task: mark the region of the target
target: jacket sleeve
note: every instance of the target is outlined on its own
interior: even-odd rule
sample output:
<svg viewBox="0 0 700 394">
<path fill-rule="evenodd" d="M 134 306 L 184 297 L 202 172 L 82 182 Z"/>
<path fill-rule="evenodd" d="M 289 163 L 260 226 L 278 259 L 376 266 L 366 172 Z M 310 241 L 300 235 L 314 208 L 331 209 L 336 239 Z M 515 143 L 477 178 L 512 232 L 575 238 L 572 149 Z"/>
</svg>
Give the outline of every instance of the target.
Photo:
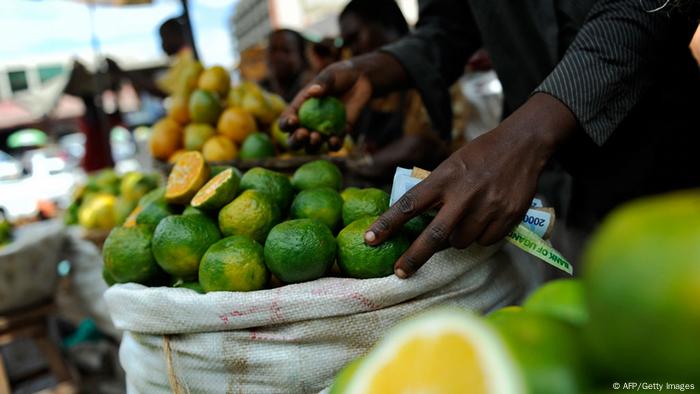
<svg viewBox="0 0 700 394">
<path fill-rule="evenodd" d="M 671 34 L 671 18 L 666 10 L 651 11 L 660 6 L 657 0 L 602 0 L 594 4 L 579 32 L 559 63 L 535 91 L 549 94 L 557 98 L 573 112 L 582 128 L 595 143 L 602 146 L 651 85 L 655 73 L 663 60 L 663 50 Z"/>
<path fill-rule="evenodd" d="M 448 138 L 451 132 L 452 111 L 448 87 L 463 74 L 467 59 L 476 50 L 481 47 L 481 41 L 467 1 L 461 0 L 420 0 L 419 5 L 419 20 L 414 31 L 409 35 L 396 42 L 384 47 L 382 51 L 391 55 L 399 61 L 407 72 L 414 86 L 418 89 L 435 129 Z"/>
</svg>

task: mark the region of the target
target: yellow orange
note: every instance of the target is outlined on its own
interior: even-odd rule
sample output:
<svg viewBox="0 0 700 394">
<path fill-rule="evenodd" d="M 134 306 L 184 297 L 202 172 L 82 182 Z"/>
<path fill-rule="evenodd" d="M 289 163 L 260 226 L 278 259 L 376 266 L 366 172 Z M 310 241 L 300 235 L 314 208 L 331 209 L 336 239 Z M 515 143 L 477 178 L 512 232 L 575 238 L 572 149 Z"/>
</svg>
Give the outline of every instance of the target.
<svg viewBox="0 0 700 394">
<path fill-rule="evenodd" d="M 238 151 L 236 146 L 229 138 L 220 135 L 209 138 L 204 144 L 202 149 L 202 153 L 206 161 L 210 162 L 225 161 L 233 160 L 237 155 Z"/>
<path fill-rule="evenodd" d="M 230 88 L 230 78 L 228 73 L 222 66 L 214 66 L 209 68 L 208 68 L 199 76 L 198 85 L 200 89 L 216 92 L 219 96 L 223 97 L 227 95 Z"/>
<path fill-rule="evenodd" d="M 169 175 L 166 187 L 165 198 L 170 203 L 185 204 L 189 204 L 190 200 L 205 183 L 209 177 L 210 170 L 201 153 L 196 151 L 190 151 L 180 155 Z"/>
<path fill-rule="evenodd" d="M 251 134 L 256 131 L 256 125 L 254 117 L 240 107 L 232 107 L 225 110 L 221 115 L 218 121 L 217 128 L 220 133 L 234 141 L 240 144 Z"/>
<path fill-rule="evenodd" d="M 168 159 L 172 154 L 182 147 L 182 130 L 180 125 L 175 121 L 169 118 L 164 118 L 156 123 L 153 127 L 150 142 L 150 150 L 153 157 L 157 159 L 164 160 Z"/>
<path fill-rule="evenodd" d="M 168 117 L 183 125 L 187 124 L 190 120 L 188 105 L 189 97 L 185 95 L 176 95 L 171 97 L 170 106 L 168 110 Z"/>
</svg>

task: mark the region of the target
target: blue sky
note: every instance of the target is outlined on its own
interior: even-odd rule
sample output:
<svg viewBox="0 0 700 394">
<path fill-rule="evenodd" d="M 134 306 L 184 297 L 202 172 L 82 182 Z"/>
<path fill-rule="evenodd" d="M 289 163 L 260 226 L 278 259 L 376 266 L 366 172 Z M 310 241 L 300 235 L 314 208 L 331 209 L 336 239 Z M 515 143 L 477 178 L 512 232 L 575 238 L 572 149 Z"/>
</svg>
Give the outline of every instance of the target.
<svg viewBox="0 0 700 394">
<path fill-rule="evenodd" d="M 0 64 L 21 65 L 50 62 L 77 56 L 87 59 L 92 58 L 90 39 L 91 24 L 88 7 L 82 3 L 70 0 L 0 0 L 0 35 L 3 39 L 0 48 Z M 181 14 L 180 0 L 154 0 L 152 5 L 120 7 L 97 6 L 95 13 L 95 28 L 102 52 L 122 62 L 134 62 L 154 60 L 164 57 L 160 49 L 157 28 L 164 19 Z M 206 65 L 219 64 L 230 67 L 234 58 L 228 22 L 237 0 L 190 0 L 190 11 L 199 53 Z"/>
</svg>

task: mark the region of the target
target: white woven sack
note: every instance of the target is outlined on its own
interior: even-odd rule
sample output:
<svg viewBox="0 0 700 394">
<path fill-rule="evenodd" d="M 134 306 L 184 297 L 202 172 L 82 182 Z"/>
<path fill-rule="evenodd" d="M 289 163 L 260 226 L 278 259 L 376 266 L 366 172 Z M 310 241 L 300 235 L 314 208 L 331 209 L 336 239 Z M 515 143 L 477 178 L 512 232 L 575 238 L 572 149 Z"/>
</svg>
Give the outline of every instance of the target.
<svg viewBox="0 0 700 394">
<path fill-rule="evenodd" d="M 114 285 L 104 294 L 115 326 L 126 331 L 120 349 L 120 361 L 127 375 L 127 385 L 130 393 L 305 393 L 318 392 L 331 384 L 334 375 L 348 362 L 367 351 L 386 330 L 402 319 L 435 305 L 452 305 L 483 312 L 516 302 L 524 293 L 523 282 L 508 257 L 492 248 L 474 248 L 462 251 L 451 249 L 437 254 L 412 278 L 403 281 L 394 276 L 365 280 L 329 278 L 250 293 L 218 292 L 201 295 L 187 289 L 167 288 L 149 288 L 135 284 Z"/>
</svg>

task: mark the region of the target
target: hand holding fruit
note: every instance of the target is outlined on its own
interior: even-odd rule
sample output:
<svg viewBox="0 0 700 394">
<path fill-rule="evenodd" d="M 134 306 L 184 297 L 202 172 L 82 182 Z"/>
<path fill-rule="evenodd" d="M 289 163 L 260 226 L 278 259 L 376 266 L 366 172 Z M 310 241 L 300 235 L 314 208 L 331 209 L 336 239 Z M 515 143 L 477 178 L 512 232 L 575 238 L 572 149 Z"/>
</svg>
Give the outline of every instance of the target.
<svg viewBox="0 0 700 394">
<path fill-rule="evenodd" d="M 318 149 L 324 140 L 328 140 L 329 148 L 337 151 L 342 145 L 344 133 L 349 132 L 356 121 L 362 109 L 371 98 L 373 89 L 369 79 L 352 61 L 344 61 L 330 66 L 325 69 L 308 85 L 298 94 L 280 118 L 280 127 L 290 133 L 290 143 L 296 147 L 306 146 L 312 149 Z"/>
</svg>

